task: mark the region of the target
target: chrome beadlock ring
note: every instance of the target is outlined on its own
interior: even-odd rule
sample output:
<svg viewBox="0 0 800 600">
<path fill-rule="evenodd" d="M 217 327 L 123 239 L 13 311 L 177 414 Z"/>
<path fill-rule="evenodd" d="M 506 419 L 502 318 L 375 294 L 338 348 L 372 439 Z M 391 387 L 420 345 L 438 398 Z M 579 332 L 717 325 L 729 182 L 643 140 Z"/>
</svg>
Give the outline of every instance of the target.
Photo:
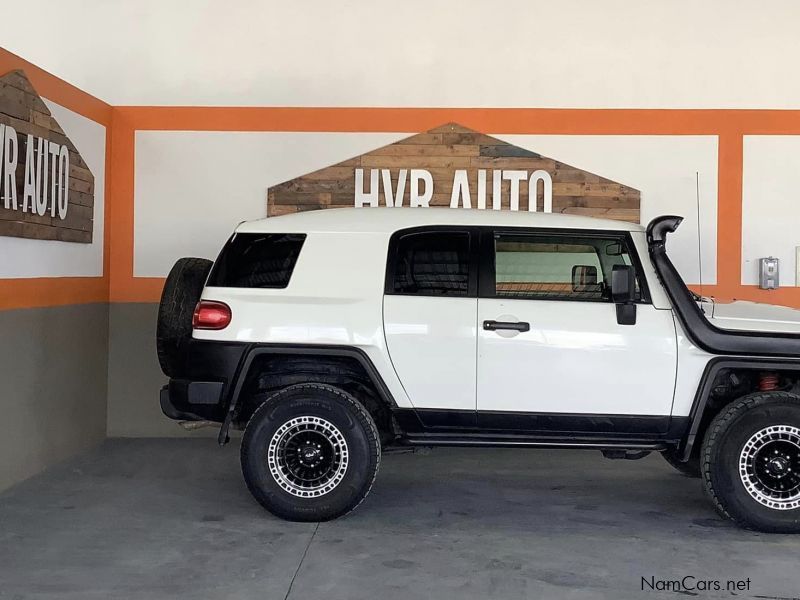
<svg viewBox="0 0 800 600">
<path fill-rule="evenodd" d="M 314 498 L 322 496 L 334 490 L 343 479 L 347 470 L 349 460 L 346 440 L 338 428 L 328 420 L 314 416 L 299 416 L 288 421 L 279 427 L 270 440 L 267 452 L 267 462 L 271 475 L 281 488 L 292 495 L 302 498 Z"/>
<path fill-rule="evenodd" d="M 775 510 L 791 510 L 800 508 L 800 428 L 787 425 L 776 425 L 762 429 L 751 436 L 744 445 L 740 453 L 739 462 L 740 479 L 749 495 L 762 505 Z"/>
</svg>

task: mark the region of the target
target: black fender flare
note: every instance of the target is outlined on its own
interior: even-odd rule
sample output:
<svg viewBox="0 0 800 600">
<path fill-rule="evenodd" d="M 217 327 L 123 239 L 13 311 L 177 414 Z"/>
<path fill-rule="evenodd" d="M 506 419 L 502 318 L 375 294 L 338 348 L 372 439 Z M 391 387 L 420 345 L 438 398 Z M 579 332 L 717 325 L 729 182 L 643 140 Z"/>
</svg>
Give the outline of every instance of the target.
<svg viewBox="0 0 800 600">
<path fill-rule="evenodd" d="M 741 357 L 718 357 L 709 361 L 703 373 L 689 414 L 688 427 L 683 439 L 681 454 L 683 461 L 688 460 L 696 443 L 703 442 L 697 439 L 713 385 L 718 375 L 722 370 L 729 369 L 753 371 L 787 371 L 800 373 L 800 360 L 786 360 L 763 358 Z"/>
<path fill-rule="evenodd" d="M 267 344 L 251 344 L 246 350 L 236 370 L 228 395 L 225 416 L 218 435 L 218 444 L 223 445 L 229 441 L 229 429 L 239 403 L 241 393 L 255 359 L 265 355 L 292 355 L 328 357 L 345 357 L 355 359 L 364 369 L 382 400 L 391 408 L 396 408 L 397 404 L 388 387 L 370 358 L 363 349 L 352 346 L 326 345 Z"/>
</svg>

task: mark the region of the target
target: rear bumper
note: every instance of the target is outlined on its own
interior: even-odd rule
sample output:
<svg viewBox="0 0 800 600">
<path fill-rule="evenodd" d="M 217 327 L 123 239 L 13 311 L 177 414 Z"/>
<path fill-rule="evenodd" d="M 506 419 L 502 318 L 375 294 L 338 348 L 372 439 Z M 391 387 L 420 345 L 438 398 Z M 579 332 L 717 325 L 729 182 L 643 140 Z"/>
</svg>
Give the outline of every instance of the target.
<svg viewBox="0 0 800 600">
<path fill-rule="evenodd" d="M 179 377 L 171 378 L 168 384 L 162 387 L 160 394 L 161 411 L 168 417 L 175 420 L 205 420 L 222 422 L 226 414 L 230 389 L 233 385 L 240 364 L 247 351 L 248 344 L 231 342 L 213 342 L 201 340 L 190 340 L 185 350 L 185 359 Z"/>
<path fill-rule="evenodd" d="M 217 420 L 217 414 L 222 408 L 224 383 L 220 382 L 205 382 L 171 379 L 167 385 L 163 386 L 160 392 L 160 404 L 163 413 L 170 418 L 176 420 Z"/>
</svg>

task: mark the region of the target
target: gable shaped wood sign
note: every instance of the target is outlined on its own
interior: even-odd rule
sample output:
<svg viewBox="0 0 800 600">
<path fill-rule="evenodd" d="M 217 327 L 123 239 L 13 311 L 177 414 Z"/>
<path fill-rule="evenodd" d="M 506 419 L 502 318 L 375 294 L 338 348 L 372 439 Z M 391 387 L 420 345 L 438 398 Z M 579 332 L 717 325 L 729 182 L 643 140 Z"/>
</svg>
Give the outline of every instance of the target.
<svg viewBox="0 0 800 600">
<path fill-rule="evenodd" d="M 22 71 L 13 71 L 0 78 L 0 235 L 91 244 L 93 231 L 94 177 L 75 146 L 66 135 Z"/>
<path fill-rule="evenodd" d="M 364 207 L 382 206 L 409 207 L 448 206 L 454 208 L 466 208 L 555 212 L 601 217 L 638 223 L 640 219 L 640 192 L 634 188 L 455 124 L 451 123 L 405 139 L 359 156 L 273 186 L 267 191 L 267 216 L 273 216 L 309 210 L 349 206 Z"/>
</svg>

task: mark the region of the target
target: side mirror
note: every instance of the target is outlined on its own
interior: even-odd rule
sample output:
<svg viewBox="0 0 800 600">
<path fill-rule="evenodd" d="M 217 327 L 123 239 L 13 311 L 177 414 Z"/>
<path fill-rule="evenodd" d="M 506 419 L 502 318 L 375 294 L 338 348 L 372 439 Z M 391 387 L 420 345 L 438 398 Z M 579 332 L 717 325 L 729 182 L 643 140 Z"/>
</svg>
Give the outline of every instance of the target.
<svg viewBox="0 0 800 600">
<path fill-rule="evenodd" d="M 617 322 L 622 325 L 632 325 L 636 323 L 636 287 L 635 272 L 633 267 L 628 265 L 615 265 L 612 270 L 611 279 L 611 294 L 613 302 L 616 304 Z"/>
</svg>

